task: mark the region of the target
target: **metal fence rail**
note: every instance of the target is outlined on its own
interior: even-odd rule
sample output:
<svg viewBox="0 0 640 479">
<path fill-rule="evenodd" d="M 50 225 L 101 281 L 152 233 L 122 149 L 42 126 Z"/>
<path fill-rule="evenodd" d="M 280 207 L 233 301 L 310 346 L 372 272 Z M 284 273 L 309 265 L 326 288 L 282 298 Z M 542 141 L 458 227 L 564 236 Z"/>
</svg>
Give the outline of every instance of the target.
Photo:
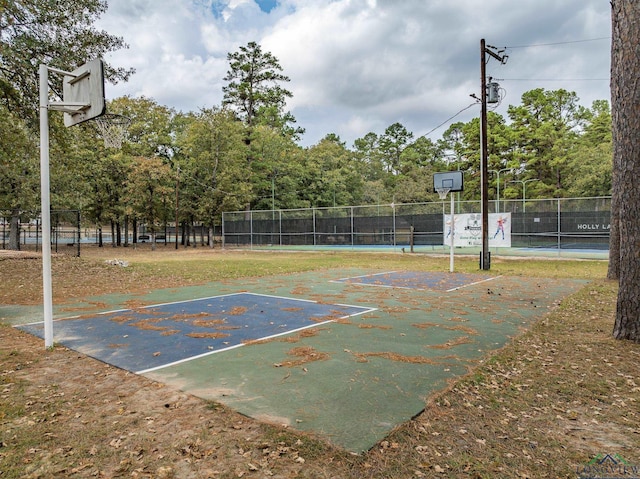
<svg viewBox="0 0 640 479">
<path fill-rule="evenodd" d="M 397 204 L 280 210 L 240 211 L 222 213 L 222 246 L 354 246 L 440 246 L 444 245 L 443 216 L 449 213 L 449 200 L 436 202 L 409 204 Z M 606 197 L 530 200 L 505 200 L 490 202 L 489 213 L 511 213 L 512 248 L 589 249 L 608 250 L 611 197 Z M 455 202 L 455 213 L 480 213 L 480 201 Z"/>
<path fill-rule="evenodd" d="M 62 253 L 80 257 L 81 227 L 80 211 L 76 210 L 51 210 L 51 251 L 58 254 Z M 42 227 L 39 212 L 21 212 L 19 224 L 17 224 L 18 238 L 17 245 L 20 250 L 31 251 L 42 251 Z M 0 242 L 3 249 L 8 249 L 10 241 L 11 219 L 9 214 L 0 212 Z"/>
</svg>

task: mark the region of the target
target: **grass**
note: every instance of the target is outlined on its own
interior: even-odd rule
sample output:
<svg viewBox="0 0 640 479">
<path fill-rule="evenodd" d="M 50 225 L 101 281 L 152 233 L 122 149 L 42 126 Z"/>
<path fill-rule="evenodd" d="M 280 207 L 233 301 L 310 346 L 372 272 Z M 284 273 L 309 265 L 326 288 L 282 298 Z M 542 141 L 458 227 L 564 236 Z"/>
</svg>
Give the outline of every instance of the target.
<svg viewBox="0 0 640 479">
<path fill-rule="evenodd" d="M 131 477 L 204 478 L 268 477 L 315 478 L 577 478 L 576 468 L 600 454 L 619 454 L 631 464 L 640 464 L 640 409 L 640 345 L 612 339 L 617 285 L 605 279 L 607 263 L 600 261 L 542 260 L 492 258 L 491 274 L 582 279 L 589 281 L 517 338 L 442 391 L 426 400 L 426 411 L 399 427 L 366 454 L 355 456 L 306 435 L 248 419 L 219 404 L 202 401 L 56 346 L 53 351 L 42 353 L 41 342 L 8 326 L 0 326 L 0 477 Z M 54 276 L 64 287 L 54 288 L 56 303 L 93 294 L 192 284 L 231 278 L 253 277 L 336 268 L 368 268 L 384 270 L 448 271 L 449 258 L 408 254 L 350 253 L 212 252 L 204 249 L 175 251 L 105 249 L 86 251 L 82 258 L 54 258 Z M 0 300 L 2 304 L 38 304 L 41 295 L 37 288 L 40 269 L 38 260 L 2 260 L 0 266 L 4 288 Z M 478 272 L 477 258 L 456 258 L 456 272 Z M 116 257 L 130 262 L 128 269 L 105 265 L 104 260 Z"/>
<path fill-rule="evenodd" d="M 374 252 L 295 252 L 291 253 L 235 251 L 212 255 L 209 250 L 159 250 L 154 251 L 146 249 L 128 250 L 116 250 L 118 257 L 128 260 L 133 268 L 148 275 L 176 276 L 189 281 L 207 281 L 292 273 L 334 268 L 374 268 L 382 270 L 449 271 L 449 256 L 413 254 L 394 254 Z M 589 279 L 605 277 L 607 269 L 607 262 L 595 260 L 578 261 L 574 260 L 530 260 L 493 258 L 491 268 L 491 274 L 512 275 L 524 275 L 532 277 L 577 278 Z M 456 257 L 454 266 L 457 272 L 478 272 L 478 259 L 474 257 Z M 90 258 L 103 255 L 103 251 L 88 249 L 84 254 Z"/>
</svg>

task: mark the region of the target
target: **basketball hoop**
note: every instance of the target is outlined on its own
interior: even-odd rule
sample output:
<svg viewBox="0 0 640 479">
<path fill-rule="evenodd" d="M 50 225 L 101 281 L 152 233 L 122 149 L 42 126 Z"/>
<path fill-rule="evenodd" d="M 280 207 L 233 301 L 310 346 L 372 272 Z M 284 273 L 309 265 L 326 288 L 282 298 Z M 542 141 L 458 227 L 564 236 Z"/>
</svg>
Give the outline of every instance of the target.
<svg viewBox="0 0 640 479">
<path fill-rule="evenodd" d="M 436 192 L 437 192 L 441 200 L 447 199 L 446 198 L 448 193 L 450 192 L 451 188 L 438 187 L 437 189 L 436 187 Z"/>
<path fill-rule="evenodd" d="M 128 127 L 131 123 L 131 119 L 125 116 L 116 114 L 105 114 L 94 119 L 95 120 L 96 127 L 103 139 L 105 147 L 110 148 L 120 148 L 124 139 L 125 139 Z"/>
</svg>

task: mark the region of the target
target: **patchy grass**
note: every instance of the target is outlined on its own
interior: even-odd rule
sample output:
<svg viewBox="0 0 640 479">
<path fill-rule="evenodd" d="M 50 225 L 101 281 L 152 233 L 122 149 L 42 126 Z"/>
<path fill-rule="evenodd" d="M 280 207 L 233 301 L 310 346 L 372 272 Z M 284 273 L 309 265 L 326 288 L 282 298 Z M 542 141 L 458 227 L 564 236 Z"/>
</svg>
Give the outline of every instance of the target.
<svg viewBox="0 0 640 479">
<path fill-rule="evenodd" d="M 355 456 L 304 434 L 251 420 L 221 405 L 198 399 L 60 347 L 44 352 L 40 340 L 8 326 L 0 326 L 0 478 L 98 477 L 171 478 L 226 478 L 249 477 L 310 478 L 577 478 L 577 469 L 599 454 L 618 454 L 632 464 L 640 464 L 640 345 L 611 339 L 617 286 L 605 278 L 607 264 L 599 261 L 515 260 L 492 259 L 492 274 L 588 279 L 592 281 L 510 343 L 439 394 L 426 399 L 426 411 L 399 427 L 366 454 Z M 333 253 L 259 253 L 239 252 L 122 250 L 89 250 L 83 258 L 54 258 L 54 300 L 59 303 L 90 295 L 191 284 L 247 276 L 259 276 L 337 267 L 426 270 L 448 270 L 448 259 L 420 255 Z M 0 304 L 37 304 L 41 301 L 39 260 L 5 259 L 0 262 L 3 283 Z M 477 258 L 456 259 L 457 271 L 477 272 Z M 291 362 L 318 360 L 314 352 L 291 349 Z M 130 262 L 128 268 L 106 265 L 104 260 L 116 257 Z"/>
</svg>

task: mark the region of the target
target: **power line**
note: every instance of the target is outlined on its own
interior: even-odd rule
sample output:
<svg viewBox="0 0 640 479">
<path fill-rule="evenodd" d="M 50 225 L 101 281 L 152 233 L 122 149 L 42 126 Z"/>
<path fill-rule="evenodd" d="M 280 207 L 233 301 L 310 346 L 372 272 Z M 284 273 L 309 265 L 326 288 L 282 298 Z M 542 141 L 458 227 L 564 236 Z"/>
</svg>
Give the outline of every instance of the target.
<svg viewBox="0 0 640 479">
<path fill-rule="evenodd" d="M 567 78 L 561 79 L 563 78 L 501 78 L 500 81 L 531 81 L 550 82 L 554 81 L 563 82 L 589 81 L 610 81 L 610 78 L 577 78 L 571 79 Z"/>
<path fill-rule="evenodd" d="M 595 38 L 570 41 L 559 42 L 536 44 L 524 45 L 514 46 L 510 46 L 504 47 L 508 49 L 527 48 L 536 47 L 553 46 L 571 44 L 590 42 L 608 40 L 612 38 L 609 36 L 606 37 L 601 37 Z"/>
<path fill-rule="evenodd" d="M 422 137 L 426 137 L 444 125 L 448 123 L 462 113 L 472 107 L 477 105 L 479 103 L 475 102 L 462 109 L 446 120 L 426 133 L 420 136 Z"/>
</svg>

